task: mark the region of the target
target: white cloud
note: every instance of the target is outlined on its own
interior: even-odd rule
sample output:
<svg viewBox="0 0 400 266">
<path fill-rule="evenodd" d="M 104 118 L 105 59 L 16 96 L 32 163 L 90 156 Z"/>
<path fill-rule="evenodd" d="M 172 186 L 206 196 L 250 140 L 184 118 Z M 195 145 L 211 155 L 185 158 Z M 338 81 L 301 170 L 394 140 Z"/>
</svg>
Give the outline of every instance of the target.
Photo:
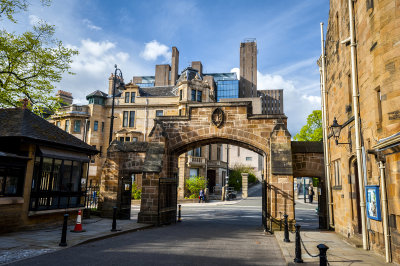
<svg viewBox="0 0 400 266">
<path fill-rule="evenodd" d="M 93 24 L 92 21 L 91 21 L 88 19 L 84 19 L 83 22 L 89 29 L 99 31 L 97 30 L 102 30 L 102 28 Z"/>
<path fill-rule="evenodd" d="M 34 15 L 29 15 L 29 21 L 30 25 L 34 26 L 38 24 L 41 20 L 38 16 Z"/>
<path fill-rule="evenodd" d="M 126 62 L 129 58 L 129 54 L 122 52 L 115 52 L 114 49 L 116 47 L 115 43 L 107 41 L 100 42 L 96 42 L 89 39 L 81 40 L 81 45 L 78 47 L 70 47 L 78 50 L 80 54 L 74 58 L 74 60 L 71 66 L 73 72 L 80 73 L 84 73 L 89 74 L 94 76 L 102 74 L 108 72 L 109 68 L 113 66 L 116 63 L 122 63 Z"/>
<path fill-rule="evenodd" d="M 145 44 L 145 48 L 140 54 L 141 57 L 148 61 L 152 61 L 156 60 L 159 56 L 163 56 L 165 60 L 165 61 L 169 61 L 171 58 L 171 52 L 169 47 L 163 44 L 162 44 L 155 40 L 152 41 Z"/>
<path fill-rule="evenodd" d="M 232 72 L 236 73 L 237 79 L 240 79 L 240 68 L 233 68 L 233 70 L 232 68 L 230 72 Z"/>
<path fill-rule="evenodd" d="M 286 79 L 279 75 L 269 74 L 263 74 L 257 71 L 257 86 L 259 90 L 268 89 L 283 89 L 284 95 L 284 110 L 285 114 L 288 118 L 288 127 L 289 131 L 293 136 L 300 131 L 301 127 L 306 124 L 307 117 L 313 110 L 320 109 L 321 99 L 318 95 L 319 91 L 314 91 L 316 95 L 311 95 L 301 90 L 295 81 Z M 302 84 L 302 86 L 307 86 L 306 84 Z"/>
</svg>

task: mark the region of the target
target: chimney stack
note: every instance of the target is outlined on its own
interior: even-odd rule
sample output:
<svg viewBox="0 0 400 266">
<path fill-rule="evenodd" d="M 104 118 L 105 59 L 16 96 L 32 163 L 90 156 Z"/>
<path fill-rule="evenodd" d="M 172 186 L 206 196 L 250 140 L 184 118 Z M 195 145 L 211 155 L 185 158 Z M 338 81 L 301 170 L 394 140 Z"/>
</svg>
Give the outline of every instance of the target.
<svg viewBox="0 0 400 266">
<path fill-rule="evenodd" d="M 174 46 L 173 48 L 172 46 L 172 51 L 171 68 L 171 76 L 170 85 L 175 85 L 178 78 L 179 58 L 179 53 L 178 49 Z"/>
</svg>

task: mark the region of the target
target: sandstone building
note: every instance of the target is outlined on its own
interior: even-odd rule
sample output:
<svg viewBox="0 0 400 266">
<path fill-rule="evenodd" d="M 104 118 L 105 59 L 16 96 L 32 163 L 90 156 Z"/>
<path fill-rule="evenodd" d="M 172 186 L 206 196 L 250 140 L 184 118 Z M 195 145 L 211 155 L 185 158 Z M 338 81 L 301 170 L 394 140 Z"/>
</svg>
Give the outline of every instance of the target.
<svg viewBox="0 0 400 266">
<path fill-rule="evenodd" d="M 376 0 L 356 1 L 332 0 L 330 4 L 329 19 L 325 42 L 326 54 L 326 62 L 327 126 L 332 125 L 335 117 L 340 127 L 340 136 L 336 145 L 334 135 L 328 134 L 330 178 L 333 208 L 331 226 L 336 232 L 356 241 L 361 241 L 365 234 L 366 247 L 387 255 L 386 256 L 399 264 L 400 260 L 400 152 L 400 2 L 395 0 L 380 1 Z M 356 140 L 357 133 L 360 137 L 361 168 L 358 168 Z M 354 15 L 354 27 L 355 43 L 349 38 L 351 26 L 349 14 Z M 355 75 L 352 75 L 351 47 L 355 47 L 355 58 L 354 63 Z M 357 132 L 355 114 L 359 113 L 360 129 Z M 366 219 L 364 229 L 363 224 L 364 201 L 365 197 L 366 207 L 365 213 Z M 360 104 L 356 111 L 354 102 Z M 353 84 L 357 92 L 353 95 Z M 354 12 L 349 11 L 353 6 Z"/>
<path fill-rule="evenodd" d="M 249 100 L 249 98 L 237 99 L 239 95 L 239 81 L 234 73 L 203 73 L 203 67 L 201 61 L 195 61 L 185 70 L 178 74 L 179 64 L 179 52 L 176 47 L 172 47 L 172 54 L 171 65 L 155 65 L 155 76 L 134 76 L 126 86 L 126 90 L 118 92 L 115 99 L 115 106 L 113 134 L 112 138 L 122 142 L 128 142 L 145 141 L 154 125 L 154 119 L 164 116 L 185 116 L 187 112 L 187 105 L 193 103 L 216 102 L 218 97 L 222 100 L 237 101 Z M 98 149 L 100 153 L 90 161 L 89 184 L 99 184 L 102 169 L 107 153 L 110 125 L 110 116 L 114 75 L 110 75 L 108 94 L 98 90 L 87 95 L 88 104 L 79 106 L 72 104 L 72 95 L 66 92 L 59 91 L 58 96 L 68 103 L 58 113 L 52 116 L 51 120 L 54 124 Z M 179 159 L 179 197 L 184 198 L 184 179 L 193 176 L 204 176 L 208 178 L 208 187 L 211 193 L 221 193 L 221 189 L 225 184 L 228 170 L 226 156 L 227 145 L 217 144 L 212 144 L 202 147 L 197 147 L 187 153 L 181 155 Z M 261 91 L 260 98 L 253 98 L 254 113 L 263 113 L 262 108 L 267 112 L 266 102 L 277 107 L 280 112 L 274 112 L 283 114 L 283 101 L 276 101 Z M 241 47 L 241 63 L 249 73 L 256 73 L 256 53 L 248 54 L 248 49 L 242 52 Z M 141 186 L 141 174 L 136 174 L 131 177 Z M 248 42 L 241 45 L 246 47 L 250 45 L 253 52 L 256 46 L 255 42 Z M 256 87 L 247 85 L 242 92 Z M 256 74 L 250 77 L 256 85 Z M 252 157 L 259 157 L 256 153 L 251 152 Z M 246 60 L 249 55 L 252 60 Z M 252 95 L 251 91 L 245 94 Z M 267 91 L 272 95 L 273 91 Z"/>
</svg>

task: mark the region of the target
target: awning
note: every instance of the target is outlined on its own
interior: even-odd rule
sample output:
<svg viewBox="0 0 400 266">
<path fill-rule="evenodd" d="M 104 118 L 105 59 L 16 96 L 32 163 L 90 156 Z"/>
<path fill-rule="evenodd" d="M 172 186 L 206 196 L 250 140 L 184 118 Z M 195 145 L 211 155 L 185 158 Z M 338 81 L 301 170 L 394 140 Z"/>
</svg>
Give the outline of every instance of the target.
<svg viewBox="0 0 400 266">
<path fill-rule="evenodd" d="M 39 154 L 44 157 L 48 157 L 52 158 L 63 159 L 78 161 L 85 162 L 89 162 L 90 160 L 87 154 L 70 151 L 63 150 L 51 148 L 49 147 L 40 146 L 39 149 Z"/>
</svg>

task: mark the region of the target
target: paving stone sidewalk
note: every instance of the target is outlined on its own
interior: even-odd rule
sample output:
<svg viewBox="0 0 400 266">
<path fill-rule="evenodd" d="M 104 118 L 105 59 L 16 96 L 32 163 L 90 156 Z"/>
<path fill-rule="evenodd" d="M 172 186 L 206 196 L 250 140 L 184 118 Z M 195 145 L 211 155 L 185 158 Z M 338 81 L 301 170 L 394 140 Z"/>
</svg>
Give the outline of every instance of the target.
<svg viewBox="0 0 400 266">
<path fill-rule="evenodd" d="M 0 235 L 0 265 L 6 264 L 15 261 L 55 251 L 66 248 L 66 247 L 59 247 L 59 243 L 61 239 L 61 226 L 52 226 L 45 229 L 37 230 L 23 231 Z M 91 219 L 83 219 L 82 224 L 85 232 L 79 233 L 74 233 L 69 231 L 74 229 L 74 225 L 69 225 L 67 233 L 67 247 L 69 247 L 101 239 L 115 236 L 120 234 L 144 229 L 152 227 L 153 225 L 137 223 L 136 220 L 117 220 L 117 232 L 111 232 L 112 224 L 112 219 L 101 218 L 93 216 Z"/>
<path fill-rule="evenodd" d="M 317 203 L 310 204 L 310 203 L 305 204 L 302 200 L 296 200 L 296 221 L 302 226 L 302 230 L 300 234 L 304 244 L 311 255 L 317 255 L 319 252 L 317 245 L 322 243 L 329 247 L 327 254 L 328 261 L 330 266 L 339 265 L 394 265 L 398 264 L 386 264 L 384 257 L 379 255 L 372 250 L 366 251 L 361 248 L 358 248 L 347 242 L 345 238 L 332 231 L 324 231 L 318 230 L 318 216 L 315 210 Z M 303 246 L 301 246 L 304 263 L 294 264 L 295 252 L 295 234 L 291 232 L 289 238 L 291 242 L 287 243 L 283 241 L 284 237 L 284 231 L 276 231 L 274 234 L 282 251 L 284 257 L 286 261 L 287 265 L 319 265 L 319 257 L 312 257 L 307 254 Z"/>
</svg>

